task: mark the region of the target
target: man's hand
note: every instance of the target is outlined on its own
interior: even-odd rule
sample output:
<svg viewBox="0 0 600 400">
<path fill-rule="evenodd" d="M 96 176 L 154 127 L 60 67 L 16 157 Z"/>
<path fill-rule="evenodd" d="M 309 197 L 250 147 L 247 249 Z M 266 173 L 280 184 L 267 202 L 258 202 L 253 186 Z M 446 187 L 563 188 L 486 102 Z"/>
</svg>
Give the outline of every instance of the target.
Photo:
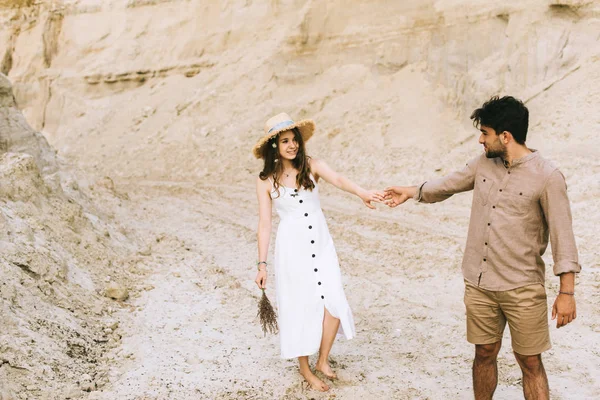
<svg viewBox="0 0 600 400">
<path fill-rule="evenodd" d="M 557 323 L 556 327 L 559 328 L 566 325 L 576 319 L 576 303 L 575 299 L 573 295 L 565 294 L 559 294 L 556 299 L 553 305 L 552 310 L 552 320 L 556 319 Z"/>
<path fill-rule="evenodd" d="M 412 198 L 416 193 L 417 188 L 415 186 L 411 187 L 392 186 L 385 189 L 385 204 L 392 208 L 404 203 L 410 198 Z"/>
</svg>

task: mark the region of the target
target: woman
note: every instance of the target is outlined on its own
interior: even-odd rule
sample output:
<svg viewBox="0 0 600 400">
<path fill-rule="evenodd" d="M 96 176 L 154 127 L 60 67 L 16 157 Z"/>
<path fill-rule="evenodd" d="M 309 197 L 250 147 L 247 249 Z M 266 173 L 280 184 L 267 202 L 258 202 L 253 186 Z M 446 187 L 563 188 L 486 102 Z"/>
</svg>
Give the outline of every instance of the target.
<svg viewBox="0 0 600 400">
<path fill-rule="evenodd" d="M 336 251 L 320 206 L 317 182 L 322 178 L 340 189 L 358 196 L 370 208 L 374 208 L 371 202 L 383 202 L 383 193 L 365 190 L 331 169 L 325 162 L 307 157 L 304 144 L 313 134 L 316 125 L 311 119 L 294 123 L 287 114 L 283 113 L 268 120 L 265 126 L 265 134 L 254 147 L 253 152 L 256 158 L 264 159 L 264 167 L 257 181 L 257 192 L 259 203 L 258 250 L 259 258 L 256 282 L 259 287 L 265 289 L 267 280 L 267 256 L 271 231 L 272 203 L 281 217 L 276 239 L 274 264 L 276 273 L 281 351 L 282 358 L 298 358 L 301 373 L 311 387 L 320 391 L 326 391 L 330 388 L 312 372 L 308 363 L 308 356 L 319 351 L 319 357 L 315 369 L 331 379 L 338 378 L 328 363 L 328 356 L 337 333 L 348 339 L 354 338 L 355 330 L 352 314 L 344 293 Z"/>
</svg>

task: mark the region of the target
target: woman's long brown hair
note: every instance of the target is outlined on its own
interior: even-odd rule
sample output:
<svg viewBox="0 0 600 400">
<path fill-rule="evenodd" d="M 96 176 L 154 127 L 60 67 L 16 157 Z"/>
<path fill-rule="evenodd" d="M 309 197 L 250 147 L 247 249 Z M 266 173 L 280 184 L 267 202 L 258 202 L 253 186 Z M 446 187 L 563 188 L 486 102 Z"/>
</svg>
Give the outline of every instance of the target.
<svg viewBox="0 0 600 400">
<path fill-rule="evenodd" d="M 274 188 L 277 192 L 277 196 L 279 196 L 280 179 L 283 172 L 282 161 L 274 161 L 281 158 L 279 153 L 278 134 L 268 141 L 262 148 L 262 154 L 264 161 L 263 171 L 258 175 L 262 181 L 272 176 L 274 179 Z M 300 172 L 296 177 L 296 187 L 302 187 L 311 191 L 316 186 L 310 177 L 309 157 L 306 154 L 304 142 L 301 133 L 297 128 L 293 128 L 294 138 L 298 145 L 298 151 L 296 156 L 292 161 L 292 166 Z M 274 142 L 277 146 L 273 147 Z"/>
</svg>

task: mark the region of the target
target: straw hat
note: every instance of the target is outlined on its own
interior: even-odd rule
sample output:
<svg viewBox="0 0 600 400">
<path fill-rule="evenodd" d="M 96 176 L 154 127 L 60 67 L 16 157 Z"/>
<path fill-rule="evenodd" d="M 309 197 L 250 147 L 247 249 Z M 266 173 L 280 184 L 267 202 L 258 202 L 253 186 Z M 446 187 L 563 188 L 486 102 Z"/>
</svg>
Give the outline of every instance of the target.
<svg viewBox="0 0 600 400">
<path fill-rule="evenodd" d="M 260 138 L 253 148 L 253 154 L 258 159 L 262 158 L 262 147 L 272 138 L 284 131 L 290 130 L 294 128 L 298 128 L 305 143 L 313 135 L 315 128 L 315 124 L 313 120 L 303 120 L 295 122 L 285 113 L 281 113 L 265 121 L 264 136 Z"/>
</svg>

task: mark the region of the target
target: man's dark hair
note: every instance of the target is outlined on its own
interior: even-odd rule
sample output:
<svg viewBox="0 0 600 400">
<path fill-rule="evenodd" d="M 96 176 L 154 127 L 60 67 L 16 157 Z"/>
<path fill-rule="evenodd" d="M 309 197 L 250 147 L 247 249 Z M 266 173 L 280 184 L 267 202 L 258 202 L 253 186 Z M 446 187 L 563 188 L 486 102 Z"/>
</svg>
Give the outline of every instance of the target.
<svg viewBox="0 0 600 400">
<path fill-rule="evenodd" d="M 496 95 L 482 105 L 482 107 L 474 110 L 470 117 L 473 121 L 474 126 L 478 128 L 483 125 L 491 128 L 495 130 L 497 135 L 506 130 L 511 133 L 517 143 L 524 144 L 526 139 L 528 128 L 528 121 L 529 113 L 527 107 L 519 100 L 511 96 L 505 96 L 501 98 Z"/>
</svg>

